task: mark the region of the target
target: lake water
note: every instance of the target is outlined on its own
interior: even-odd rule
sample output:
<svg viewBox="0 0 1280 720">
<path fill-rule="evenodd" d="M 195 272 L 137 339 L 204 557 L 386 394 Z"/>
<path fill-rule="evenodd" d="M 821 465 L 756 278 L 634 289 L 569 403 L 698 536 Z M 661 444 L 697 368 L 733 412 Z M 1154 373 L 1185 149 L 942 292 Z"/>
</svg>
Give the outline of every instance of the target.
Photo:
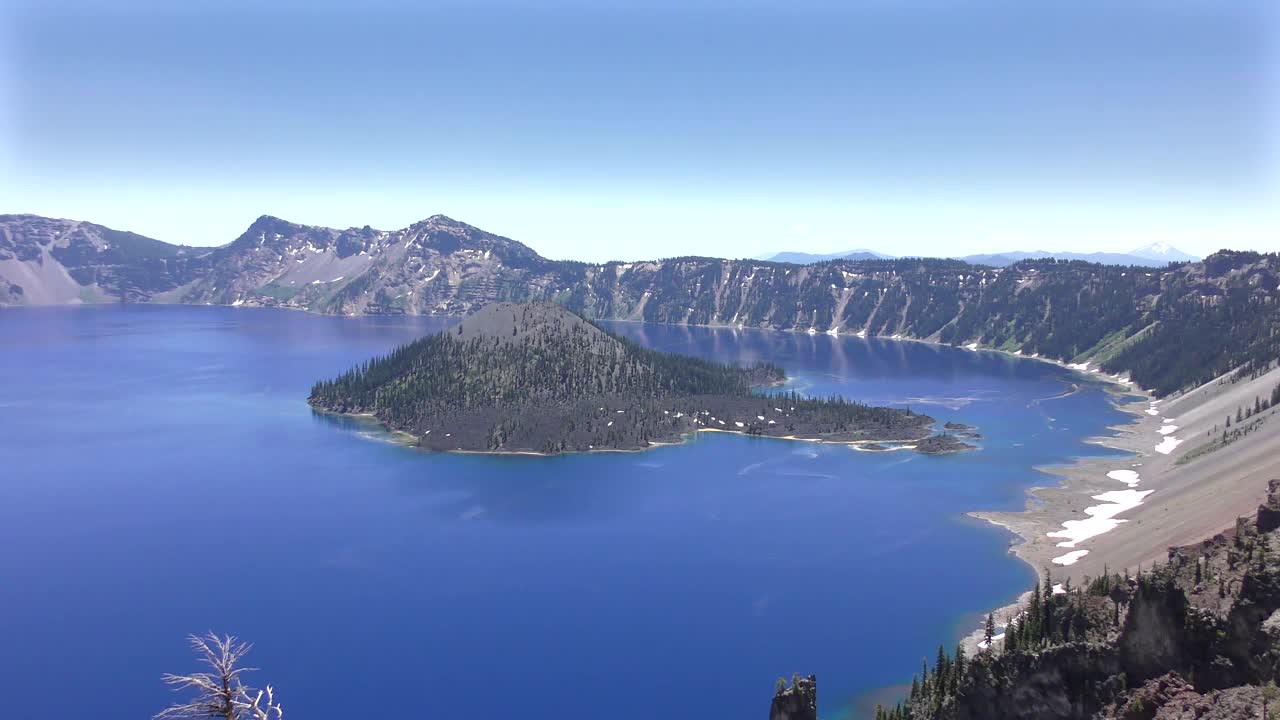
<svg viewBox="0 0 1280 720">
<path fill-rule="evenodd" d="M 855 452 L 846 448 L 707 433 L 684 445 L 637 453 L 542 458 L 433 455 L 391 444 L 362 427 L 315 417 L 304 402 L 311 382 L 446 324 L 434 319 L 324 317 L 284 311 L 193 307 L 116 307 L 0 310 L 0 674 L 9 718 L 127 720 L 149 717 L 172 700 L 159 675 L 194 669 L 184 637 L 211 629 L 251 639 L 257 681 L 273 683 L 292 718 L 616 719 L 765 717 L 776 677 L 817 673 L 824 719 L 854 712 L 868 692 L 905 681 L 942 640 L 952 644 L 978 613 L 1008 601 L 1032 582 L 1032 571 L 1006 553 L 1011 535 L 962 515 L 967 510 L 1020 507 L 1027 487 L 1046 479 L 1032 468 L 1102 451 L 1081 441 L 1124 419 L 1097 384 L 1061 398 L 1073 376 L 1049 364 L 915 343 L 779 333 L 615 324 L 610 327 L 650 347 L 730 361 L 775 360 L 802 391 L 897 405 L 980 426 L 982 450 L 950 457 Z"/>
</svg>

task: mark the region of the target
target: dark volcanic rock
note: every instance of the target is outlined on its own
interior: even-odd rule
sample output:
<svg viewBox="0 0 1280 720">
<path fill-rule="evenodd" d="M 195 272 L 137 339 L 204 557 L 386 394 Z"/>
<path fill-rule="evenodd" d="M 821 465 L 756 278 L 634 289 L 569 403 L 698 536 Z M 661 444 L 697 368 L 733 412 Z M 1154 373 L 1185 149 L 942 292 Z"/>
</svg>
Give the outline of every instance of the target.
<svg viewBox="0 0 1280 720">
<path fill-rule="evenodd" d="M 816 675 L 811 675 L 806 678 L 796 678 L 790 687 L 780 687 L 773 698 L 770 711 L 770 720 L 817 720 Z"/>
<path fill-rule="evenodd" d="M 950 454 L 967 450 L 975 449 L 975 446 L 965 443 L 956 436 L 948 434 L 937 434 L 916 443 L 915 450 L 920 453 L 930 455 Z"/>
<path fill-rule="evenodd" d="M 1250 720 L 1261 717 L 1261 696 L 1257 687 L 1247 686 L 1212 691 L 1202 694 L 1178 674 L 1171 673 L 1148 681 L 1141 686 L 1125 693 L 1112 704 L 1097 714 L 1098 720 Z"/>
</svg>

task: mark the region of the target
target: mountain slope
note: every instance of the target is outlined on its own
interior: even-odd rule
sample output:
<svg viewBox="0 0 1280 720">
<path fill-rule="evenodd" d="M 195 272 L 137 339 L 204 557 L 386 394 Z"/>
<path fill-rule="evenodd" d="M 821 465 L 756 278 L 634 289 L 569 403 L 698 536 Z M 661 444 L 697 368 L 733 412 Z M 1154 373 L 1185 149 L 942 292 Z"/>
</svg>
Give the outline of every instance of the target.
<svg viewBox="0 0 1280 720">
<path fill-rule="evenodd" d="M 555 266 L 524 245 L 438 215 L 397 231 L 380 231 L 367 227 L 342 230 L 295 224 L 269 216 L 260 217 L 238 239 L 216 251 L 211 272 L 184 291 L 177 301 L 194 303 L 280 305 L 330 313 L 353 314 L 438 313 L 461 314 L 494 299 L 525 299 L 538 282 L 536 275 Z"/>
<path fill-rule="evenodd" d="M 1148 269 L 1050 260 L 1024 260 L 1007 267 L 976 266 L 958 260 L 910 259 L 824 262 L 802 266 L 767 261 L 685 257 L 643 262 L 593 264 L 547 260 L 520 243 L 438 215 L 401 230 L 335 229 L 300 225 L 264 215 L 231 244 L 215 249 L 195 249 L 121 238 L 96 225 L 24 216 L 0 216 L 0 304 L 37 304 L 128 300 L 284 307 L 334 314 L 466 314 L 494 301 L 552 300 L 588 317 L 693 325 L 772 328 L 837 334 L 896 335 L 957 345 L 971 343 L 1082 364 L 1114 373 L 1131 373 L 1133 380 L 1161 394 L 1205 382 L 1240 365 L 1274 359 L 1280 352 L 1280 339 L 1270 331 L 1280 323 L 1280 260 L 1273 254 L 1222 251 L 1201 262 Z"/>
<path fill-rule="evenodd" d="M 0 304 L 29 304 L 33 305 L 115 301 L 146 301 L 188 282 L 207 270 L 210 249 L 176 246 L 129 232 L 124 232 L 87 222 L 53 219 L 30 215 L 0 215 Z"/>
</svg>

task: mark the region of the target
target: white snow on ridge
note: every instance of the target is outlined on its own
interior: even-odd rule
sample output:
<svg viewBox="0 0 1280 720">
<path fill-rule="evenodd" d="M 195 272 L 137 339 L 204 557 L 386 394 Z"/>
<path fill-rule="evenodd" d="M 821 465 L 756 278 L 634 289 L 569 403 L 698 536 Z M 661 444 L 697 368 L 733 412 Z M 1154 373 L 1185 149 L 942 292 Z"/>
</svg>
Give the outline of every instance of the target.
<svg viewBox="0 0 1280 720">
<path fill-rule="evenodd" d="M 1168 455 L 1183 441 L 1171 435 L 1166 435 L 1162 441 L 1153 448 L 1158 452 Z"/>
<path fill-rule="evenodd" d="M 1167 424 L 1162 426 L 1159 430 L 1160 435 L 1168 435 L 1175 431 L 1179 429 L 1179 426 L 1171 424 Z"/>
</svg>

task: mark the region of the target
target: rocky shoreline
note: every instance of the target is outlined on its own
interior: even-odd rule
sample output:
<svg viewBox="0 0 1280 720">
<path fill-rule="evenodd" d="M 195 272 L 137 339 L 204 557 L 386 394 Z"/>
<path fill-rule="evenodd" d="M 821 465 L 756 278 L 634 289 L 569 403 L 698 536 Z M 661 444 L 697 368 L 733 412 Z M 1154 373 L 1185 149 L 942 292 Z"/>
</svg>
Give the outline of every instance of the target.
<svg viewBox="0 0 1280 720">
<path fill-rule="evenodd" d="M 898 450 L 910 450 L 926 455 L 948 455 L 977 449 L 977 446 L 964 442 L 954 435 L 924 433 L 916 437 L 896 435 L 891 437 L 850 440 L 831 439 L 817 436 L 758 434 L 739 429 L 693 428 L 658 439 L 652 438 L 642 445 L 623 447 L 602 447 L 552 453 L 518 449 L 470 449 L 457 447 L 451 448 L 426 444 L 423 437 L 388 425 L 371 413 L 343 413 L 312 406 L 313 413 L 318 416 L 350 419 L 371 423 L 396 444 L 428 451 L 483 455 L 552 457 L 558 455 L 588 453 L 642 452 L 658 448 L 679 445 L 689 441 L 699 433 L 720 433 L 776 440 L 846 446 L 853 450 L 869 452 L 886 452 Z M 448 444 L 442 440 L 439 445 Z"/>
</svg>

